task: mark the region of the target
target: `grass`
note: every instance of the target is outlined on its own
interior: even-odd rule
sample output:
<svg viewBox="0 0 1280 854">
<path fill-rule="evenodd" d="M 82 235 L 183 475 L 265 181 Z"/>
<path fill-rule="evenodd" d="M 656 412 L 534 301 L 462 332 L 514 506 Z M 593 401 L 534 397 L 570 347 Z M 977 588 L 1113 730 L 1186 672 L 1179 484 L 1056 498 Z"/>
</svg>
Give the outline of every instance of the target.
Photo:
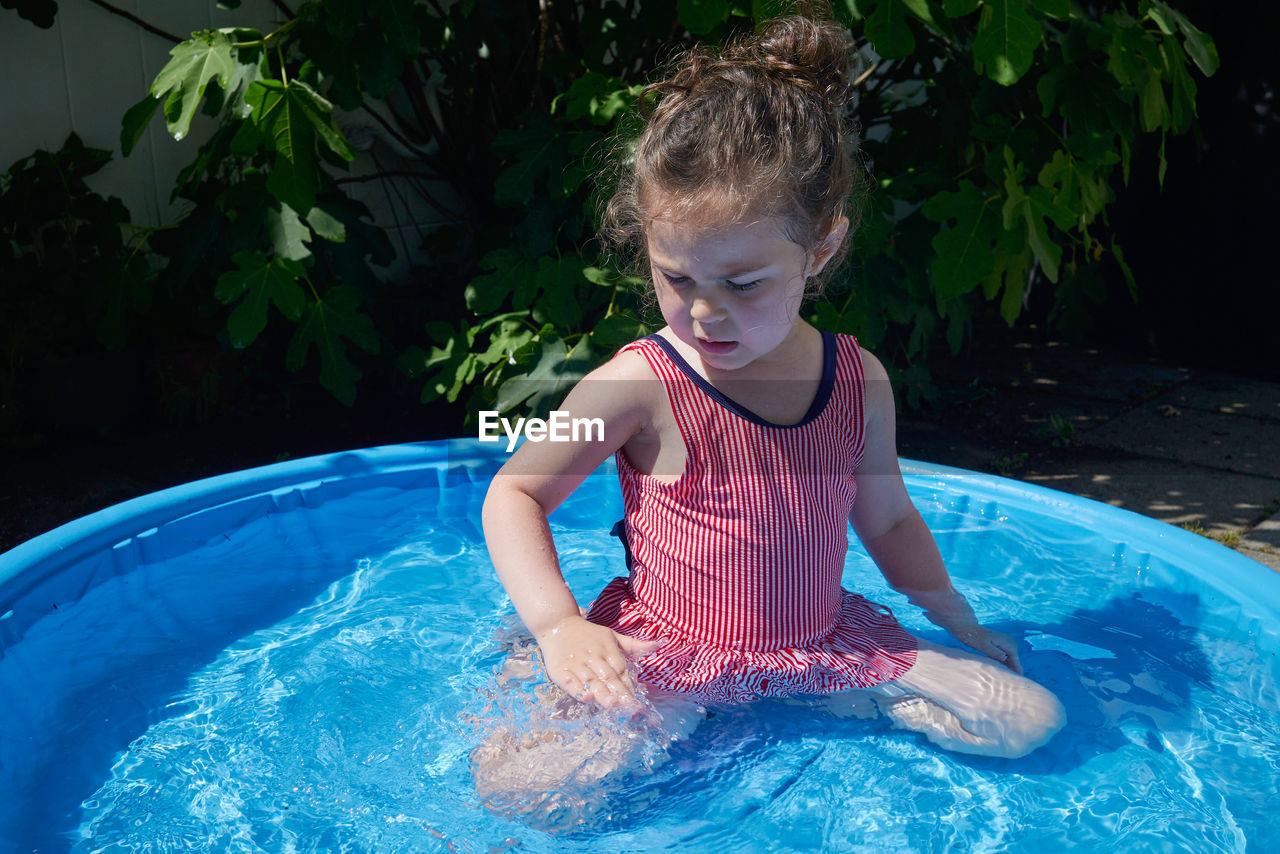
<svg viewBox="0 0 1280 854">
<path fill-rule="evenodd" d="M 1237 549 L 1243 537 L 1243 531 L 1236 529 L 1232 529 L 1211 533 L 1204 528 L 1199 520 L 1180 525 L 1183 529 L 1215 541 L 1231 549 Z"/>
<path fill-rule="evenodd" d="M 1069 418 L 1057 413 L 1050 413 L 1049 418 L 1049 423 L 1039 427 L 1030 434 L 1030 438 L 1037 440 L 1051 440 L 1052 447 L 1065 447 L 1070 445 L 1075 435 L 1075 428 Z"/>
<path fill-rule="evenodd" d="M 1011 476 L 1023 468 L 1026 463 L 1029 456 L 1027 452 L 1021 452 L 1013 455 L 997 457 L 992 462 L 993 466 L 1001 476 L 1007 477 Z"/>
</svg>

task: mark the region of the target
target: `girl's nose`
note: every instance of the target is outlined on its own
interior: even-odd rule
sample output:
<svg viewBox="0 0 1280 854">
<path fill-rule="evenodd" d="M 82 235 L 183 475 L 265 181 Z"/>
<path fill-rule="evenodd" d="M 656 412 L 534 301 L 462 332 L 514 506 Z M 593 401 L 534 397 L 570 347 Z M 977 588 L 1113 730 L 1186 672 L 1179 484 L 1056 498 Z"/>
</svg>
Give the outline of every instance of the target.
<svg viewBox="0 0 1280 854">
<path fill-rule="evenodd" d="M 690 316 L 695 320 L 702 322 L 718 320 L 727 315 L 723 305 L 704 296 L 699 296 L 694 299 L 690 308 Z"/>
</svg>

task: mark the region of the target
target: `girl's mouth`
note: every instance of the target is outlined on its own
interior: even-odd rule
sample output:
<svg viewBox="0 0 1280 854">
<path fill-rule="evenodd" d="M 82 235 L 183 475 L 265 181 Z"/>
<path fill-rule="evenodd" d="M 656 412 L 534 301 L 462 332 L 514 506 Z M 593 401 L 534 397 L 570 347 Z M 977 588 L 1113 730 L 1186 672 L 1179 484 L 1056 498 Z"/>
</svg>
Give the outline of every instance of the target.
<svg viewBox="0 0 1280 854">
<path fill-rule="evenodd" d="M 738 342 L 734 341 L 712 341 L 705 339 L 699 338 L 698 341 L 701 347 L 707 352 L 713 354 L 725 354 L 731 352 L 738 346 Z"/>
</svg>

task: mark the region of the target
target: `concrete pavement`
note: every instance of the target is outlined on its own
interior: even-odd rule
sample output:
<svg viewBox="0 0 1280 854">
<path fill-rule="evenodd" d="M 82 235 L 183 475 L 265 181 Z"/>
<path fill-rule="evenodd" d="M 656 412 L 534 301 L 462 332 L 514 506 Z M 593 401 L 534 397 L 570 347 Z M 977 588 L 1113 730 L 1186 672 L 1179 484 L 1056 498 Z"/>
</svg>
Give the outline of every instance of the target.
<svg viewBox="0 0 1280 854">
<path fill-rule="evenodd" d="M 899 449 L 903 456 L 1010 476 L 1129 509 L 1208 536 L 1280 571 L 1280 383 L 1252 380 L 1148 362 L 1134 357 L 1047 341 L 1026 340 L 992 354 L 942 367 L 950 400 L 939 411 L 900 420 Z"/>
</svg>

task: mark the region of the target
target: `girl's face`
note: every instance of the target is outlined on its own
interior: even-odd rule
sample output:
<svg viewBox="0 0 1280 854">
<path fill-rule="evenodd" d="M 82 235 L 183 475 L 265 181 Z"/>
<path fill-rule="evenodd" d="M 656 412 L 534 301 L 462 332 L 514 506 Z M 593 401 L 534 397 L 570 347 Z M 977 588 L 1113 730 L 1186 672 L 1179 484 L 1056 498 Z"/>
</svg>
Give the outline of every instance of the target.
<svg viewBox="0 0 1280 854">
<path fill-rule="evenodd" d="M 651 220 L 647 232 L 648 255 L 660 311 L 677 338 L 695 350 L 707 367 L 719 370 L 737 370 L 765 357 L 784 358 L 800 326 L 799 313 L 808 277 L 819 272 L 839 246 L 849 225 L 841 218 L 816 249 L 808 252 L 785 236 L 783 220 L 767 219 L 713 228 L 697 228 L 687 223 L 664 219 Z"/>
</svg>

